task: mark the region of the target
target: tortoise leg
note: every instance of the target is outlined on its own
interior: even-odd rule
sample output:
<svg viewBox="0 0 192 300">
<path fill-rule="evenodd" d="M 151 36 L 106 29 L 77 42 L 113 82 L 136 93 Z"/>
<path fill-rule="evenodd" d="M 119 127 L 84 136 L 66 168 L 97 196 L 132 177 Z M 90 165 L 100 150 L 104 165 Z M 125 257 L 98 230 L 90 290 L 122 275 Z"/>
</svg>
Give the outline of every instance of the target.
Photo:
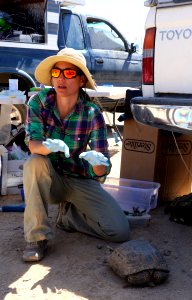
<svg viewBox="0 0 192 300">
<path fill-rule="evenodd" d="M 146 270 L 133 274 L 127 276 L 127 281 L 129 286 L 141 286 L 145 285 L 149 283 L 151 279 L 151 274 L 150 270 Z"/>
<path fill-rule="evenodd" d="M 164 282 L 168 277 L 169 273 L 169 271 L 163 270 L 154 270 L 153 274 L 152 275 L 152 280 L 155 284 L 159 284 Z"/>
</svg>

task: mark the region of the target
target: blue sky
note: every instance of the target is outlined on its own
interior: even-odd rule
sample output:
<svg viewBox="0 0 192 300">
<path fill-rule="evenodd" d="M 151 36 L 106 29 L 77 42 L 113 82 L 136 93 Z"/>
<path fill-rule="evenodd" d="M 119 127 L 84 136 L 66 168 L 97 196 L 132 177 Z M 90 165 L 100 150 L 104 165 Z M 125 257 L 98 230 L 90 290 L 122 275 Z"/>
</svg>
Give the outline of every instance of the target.
<svg viewBox="0 0 192 300">
<path fill-rule="evenodd" d="M 149 9 L 144 6 L 144 0 L 89 0 L 85 0 L 85 6 L 89 11 L 106 18 L 110 20 L 113 24 L 117 26 L 118 28 L 123 34 L 130 42 L 135 42 L 141 45 L 143 41 L 145 20 Z"/>
</svg>

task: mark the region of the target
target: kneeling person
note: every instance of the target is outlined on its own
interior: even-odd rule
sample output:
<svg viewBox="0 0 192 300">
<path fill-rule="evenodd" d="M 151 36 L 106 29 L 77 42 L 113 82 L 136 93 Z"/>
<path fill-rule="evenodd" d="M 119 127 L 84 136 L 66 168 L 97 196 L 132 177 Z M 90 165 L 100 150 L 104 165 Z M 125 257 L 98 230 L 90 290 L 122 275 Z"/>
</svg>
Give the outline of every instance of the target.
<svg viewBox="0 0 192 300">
<path fill-rule="evenodd" d="M 24 214 L 24 232 L 27 245 L 23 255 L 23 261 L 38 261 L 43 258 L 47 247 L 47 242 L 55 236 L 48 218 L 48 203 L 58 203 L 60 207 L 57 222 L 57 226 L 67 231 L 78 231 L 98 238 L 121 243 L 129 238 L 129 225 L 126 217 L 116 202 L 102 187 L 100 183 L 104 181 L 106 176 L 110 172 L 111 166 L 108 149 L 107 132 L 103 116 L 98 107 L 91 102 L 86 92 L 86 88 L 95 89 L 96 85 L 86 65 L 86 61 L 83 55 L 71 48 L 65 48 L 56 54 L 45 59 L 36 67 L 35 78 L 41 83 L 52 88 L 43 89 L 28 101 L 28 114 L 26 128 L 29 140 L 29 147 L 31 155 L 24 165 L 24 171 L 23 178 L 26 206 Z M 86 151 L 89 145 L 90 151 Z"/>
</svg>

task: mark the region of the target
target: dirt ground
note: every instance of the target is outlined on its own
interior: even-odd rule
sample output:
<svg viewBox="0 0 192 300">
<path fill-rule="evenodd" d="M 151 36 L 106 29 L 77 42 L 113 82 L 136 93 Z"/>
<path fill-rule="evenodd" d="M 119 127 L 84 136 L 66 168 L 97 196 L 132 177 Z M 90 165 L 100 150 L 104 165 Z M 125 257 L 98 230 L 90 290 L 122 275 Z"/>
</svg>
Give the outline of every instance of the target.
<svg viewBox="0 0 192 300">
<path fill-rule="evenodd" d="M 142 299 L 159 300 L 163 299 L 170 300 L 192 300 L 192 228 L 189 226 L 176 224 L 170 221 L 168 215 L 164 215 L 164 206 L 160 206 L 151 212 L 151 221 L 149 226 L 138 226 L 131 229 L 131 234 L 130 239 L 147 239 L 155 245 L 161 252 L 164 256 L 168 264 L 170 271 L 170 275 L 168 280 L 164 284 L 154 287 L 133 288 L 125 287 L 126 282 L 114 274 L 106 262 L 106 258 L 110 252 L 110 248 L 118 247 L 118 244 L 104 241 L 79 233 L 68 233 L 55 228 L 56 239 L 50 242 L 49 250 L 45 259 L 38 263 L 31 264 L 23 262 L 21 258 L 23 249 L 25 245 L 23 233 L 23 213 L 0 213 L 0 231 L 1 235 L 0 258 L 0 300 L 28 300 L 32 299 L 43 300 L 55 300 L 59 299 L 68 300 L 86 299 L 91 300 L 138 300 Z M 110 150 L 112 158 L 113 166 L 110 176 L 115 177 L 119 177 L 121 156 L 121 143 L 115 145 L 114 140 L 110 138 Z M 21 198 L 18 194 L 17 196 L 0 196 L 1 204 L 21 203 Z M 50 206 L 49 213 L 50 222 L 54 225 L 57 212 L 57 206 Z"/>
</svg>

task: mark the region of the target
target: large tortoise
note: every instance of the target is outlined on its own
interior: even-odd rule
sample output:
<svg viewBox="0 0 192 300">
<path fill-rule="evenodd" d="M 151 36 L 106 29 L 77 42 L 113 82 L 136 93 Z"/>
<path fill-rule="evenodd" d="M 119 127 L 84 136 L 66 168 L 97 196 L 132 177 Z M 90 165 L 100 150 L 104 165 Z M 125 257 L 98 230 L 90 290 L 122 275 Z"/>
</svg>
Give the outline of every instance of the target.
<svg viewBox="0 0 192 300">
<path fill-rule="evenodd" d="M 150 243 L 146 240 L 132 240 L 123 243 L 118 247 L 108 256 L 107 261 L 109 265 L 118 276 L 125 278 L 129 286 L 150 285 L 154 285 L 159 284 L 163 282 L 168 278 L 169 272 L 167 264 L 165 260 L 157 248 Z"/>
</svg>

